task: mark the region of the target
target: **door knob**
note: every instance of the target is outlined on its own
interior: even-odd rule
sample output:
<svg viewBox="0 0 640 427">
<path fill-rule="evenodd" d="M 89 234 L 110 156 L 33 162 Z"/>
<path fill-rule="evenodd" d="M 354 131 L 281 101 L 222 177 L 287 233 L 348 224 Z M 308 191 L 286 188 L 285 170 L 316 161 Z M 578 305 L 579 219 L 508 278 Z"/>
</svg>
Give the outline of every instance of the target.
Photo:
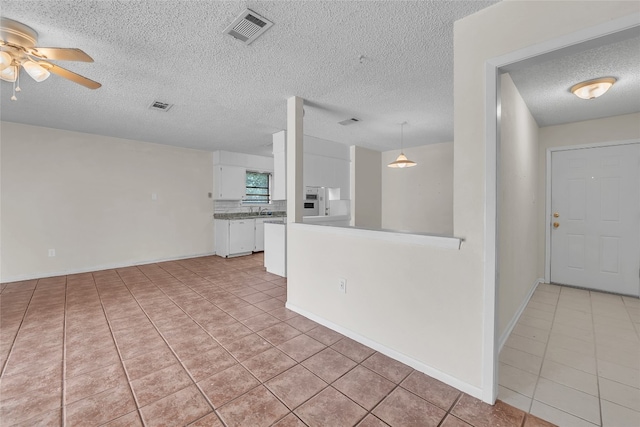
<svg viewBox="0 0 640 427">
<path fill-rule="evenodd" d="M 558 222 L 554 222 L 553 225 L 554 228 L 558 228 L 560 224 Z"/>
<path fill-rule="evenodd" d="M 559 213 L 558 214 L 557 212 L 553 214 L 554 219 L 555 218 L 558 218 L 560 216 Z"/>
</svg>

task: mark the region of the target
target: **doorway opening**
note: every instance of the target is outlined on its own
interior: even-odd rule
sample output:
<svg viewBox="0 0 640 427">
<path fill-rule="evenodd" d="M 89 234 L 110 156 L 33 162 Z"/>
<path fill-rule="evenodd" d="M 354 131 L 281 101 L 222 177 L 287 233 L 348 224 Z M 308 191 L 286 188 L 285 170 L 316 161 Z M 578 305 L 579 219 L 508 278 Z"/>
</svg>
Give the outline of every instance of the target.
<svg viewBox="0 0 640 427">
<path fill-rule="evenodd" d="M 495 232 L 493 241 L 487 240 L 487 259 L 496 259 L 495 284 L 495 330 L 494 349 L 487 349 L 487 364 L 484 372 L 493 374 L 494 382 L 493 392 L 498 395 L 498 361 L 500 346 L 504 341 L 499 339 L 502 335 L 508 336 L 523 311 L 536 286 L 547 278 L 545 274 L 545 253 L 538 244 L 537 260 L 540 281 L 531 285 L 531 281 L 526 283 L 531 289 L 523 299 L 515 311 L 512 322 L 504 322 L 507 330 L 500 330 L 500 314 L 502 310 L 502 302 L 498 296 L 501 291 L 500 267 L 503 262 L 503 247 L 500 240 L 500 229 L 502 219 L 498 213 L 503 203 L 500 193 L 501 172 L 499 163 L 501 146 L 501 117 L 504 113 L 501 109 L 500 91 L 501 87 L 501 75 L 515 69 L 580 51 L 597 45 L 602 46 L 616 39 L 620 40 L 633 34 L 638 34 L 639 27 L 637 17 L 627 17 L 555 39 L 540 45 L 533 46 L 487 61 L 486 86 L 487 99 L 486 110 L 486 156 L 487 174 L 485 183 L 488 195 L 486 205 L 488 236 Z M 538 198 L 543 216 L 546 208 L 543 194 Z M 544 233 L 539 231 L 540 238 L 544 245 Z M 486 280 L 492 281 L 489 273 Z M 492 367 L 487 365 L 492 362 Z"/>
</svg>

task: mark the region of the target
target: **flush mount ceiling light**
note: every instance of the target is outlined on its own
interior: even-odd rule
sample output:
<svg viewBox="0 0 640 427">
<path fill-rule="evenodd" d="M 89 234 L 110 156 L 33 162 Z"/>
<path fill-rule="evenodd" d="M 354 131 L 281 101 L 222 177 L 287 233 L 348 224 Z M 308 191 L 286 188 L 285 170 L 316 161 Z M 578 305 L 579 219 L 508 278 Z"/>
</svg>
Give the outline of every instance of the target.
<svg viewBox="0 0 640 427">
<path fill-rule="evenodd" d="M 616 79 L 612 77 L 604 77 L 579 83 L 571 87 L 570 92 L 582 99 L 594 99 L 606 93 L 613 85 L 616 81 Z"/>
<path fill-rule="evenodd" d="M 405 121 L 399 125 L 401 125 L 401 152 L 394 162 L 389 163 L 387 166 L 391 168 L 399 168 L 412 167 L 417 165 L 417 163 L 412 161 L 407 158 L 403 152 L 403 127 L 406 123 Z"/>
<path fill-rule="evenodd" d="M 17 100 L 15 93 L 20 91 L 19 82 L 21 69 L 25 70 L 27 74 L 37 82 L 41 82 L 47 79 L 52 73 L 91 89 L 98 89 L 101 84 L 49 62 L 49 60 L 57 60 L 93 62 L 92 58 L 80 49 L 74 48 L 49 48 L 37 47 L 38 35 L 35 30 L 19 22 L 3 17 L 0 21 L 0 79 L 13 83 L 13 95 L 10 100 Z"/>
</svg>

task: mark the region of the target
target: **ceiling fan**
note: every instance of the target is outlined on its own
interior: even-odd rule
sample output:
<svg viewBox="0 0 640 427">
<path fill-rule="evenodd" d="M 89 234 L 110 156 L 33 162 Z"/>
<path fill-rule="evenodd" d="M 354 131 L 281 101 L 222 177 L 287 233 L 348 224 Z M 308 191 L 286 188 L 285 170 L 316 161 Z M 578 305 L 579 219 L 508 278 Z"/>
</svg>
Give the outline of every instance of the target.
<svg viewBox="0 0 640 427">
<path fill-rule="evenodd" d="M 0 79 L 6 81 L 14 83 L 14 92 L 11 99 L 16 101 L 15 92 L 20 91 L 19 84 L 16 88 L 16 80 L 18 84 L 21 66 L 36 82 L 41 82 L 47 79 L 53 73 L 90 89 L 98 89 L 102 84 L 49 62 L 49 60 L 57 60 L 93 62 L 92 58 L 80 49 L 74 48 L 46 48 L 37 46 L 38 36 L 37 32 L 26 25 L 8 18 L 1 17 L 0 22 Z"/>
</svg>

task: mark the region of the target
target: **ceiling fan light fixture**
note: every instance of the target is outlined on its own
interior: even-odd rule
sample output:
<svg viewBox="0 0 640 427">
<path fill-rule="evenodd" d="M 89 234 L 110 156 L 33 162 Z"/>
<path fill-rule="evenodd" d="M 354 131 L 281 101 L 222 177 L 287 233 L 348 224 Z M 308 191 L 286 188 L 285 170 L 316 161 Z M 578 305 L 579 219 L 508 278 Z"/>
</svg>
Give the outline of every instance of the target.
<svg viewBox="0 0 640 427">
<path fill-rule="evenodd" d="M 12 62 L 12 58 L 10 54 L 6 52 L 2 51 L 0 53 L 0 71 L 4 70 L 5 69 L 10 66 Z"/>
<path fill-rule="evenodd" d="M 33 61 L 25 61 L 22 65 L 26 72 L 37 82 L 41 82 L 45 80 L 50 76 L 50 72 L 46 69 L 40 65 Z"/>
<path fill-rule="evenodd" d="M 0 79 L 1 79 L 8 82 L 15 82 L 18 74 L 18 67 L 14 65 L 13 65 L 6 67 L 0 71 Z"/>
<path fill-rule="evenodd" d="M 609 90 L 617 80 L 612 77 L 605 77 L 579 83 L 571 87 L 570 92 L 582 99 L 594 99 L 601 96 Z"/>
<path fill-rule="evenodd" d="M 63 48 L 51 47 L 41 48 L 37 46 L 38 40 L 38 35 L 36 31 L 21 23 L 5 17 L 0 17 L 0 71 L 0 79 L 14 83 L 12 101 L 16 100 L 15 92 L 20 92 L 19 84 L 21 67 L 37 82 L 41 82 L 47 79 L 51 73 L 90 89 L 98 89 L 101 84 L 57 65 L 42 60 L 55 60 L 93 62 L 91 57 L 78 48 Z"/>
<path fill-rule="evenodd" d="M 386 165 L 391 168 L 403 168 L 416 166 L 417 164 L 416 162 L 409 160 L 403 152 L 403 127 L 406 123 L 405 121 L 399 125 L 401 125 L 401 151 L 400 155 L 396 159 L 396 160 Z"/>
</svg>

